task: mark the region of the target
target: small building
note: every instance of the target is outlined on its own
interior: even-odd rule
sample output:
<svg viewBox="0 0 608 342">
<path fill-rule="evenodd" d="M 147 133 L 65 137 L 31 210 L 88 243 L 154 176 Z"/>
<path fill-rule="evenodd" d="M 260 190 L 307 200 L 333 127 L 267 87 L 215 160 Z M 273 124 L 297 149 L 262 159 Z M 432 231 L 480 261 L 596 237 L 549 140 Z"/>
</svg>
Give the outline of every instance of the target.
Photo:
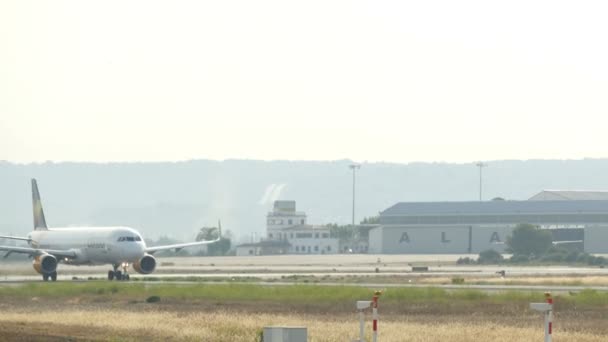
<svg viewBox="0 0 608 342">
<path fill-rule="evenodd" d="M 332 238 L 330 232 L 330 228 L 325 226 L 301 225 L 290 227 L 280 230 L 284 240 L 290 244 L 289 253 L 294 254 L 335 254 L 339 252 L 339 243 L 338 239 Z"/>
<path fill-rule="evenodd" d="M 236 256 L 255 256 L 260 255 L 260 249 L 257 243 L 247 243 L 249 244 L 244 244 L 238 245 L 235 247 L 236 251 Z"/>
</svg>

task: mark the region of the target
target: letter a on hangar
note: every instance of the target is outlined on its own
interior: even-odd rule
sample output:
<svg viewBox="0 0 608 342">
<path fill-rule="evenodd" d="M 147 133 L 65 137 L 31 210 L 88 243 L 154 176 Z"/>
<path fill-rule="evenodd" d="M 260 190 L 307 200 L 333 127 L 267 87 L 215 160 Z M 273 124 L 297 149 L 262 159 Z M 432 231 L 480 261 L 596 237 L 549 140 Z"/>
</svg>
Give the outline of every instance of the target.
<svg viewBox="0 0 608 342">
<path fill-rule="evenodd" d="M 403 243 L 404 242 L 409 243 L 410 241 L 409 236 L 407 232 L 403 232 L 400 239 L 399 243 Z"/>
</svg>

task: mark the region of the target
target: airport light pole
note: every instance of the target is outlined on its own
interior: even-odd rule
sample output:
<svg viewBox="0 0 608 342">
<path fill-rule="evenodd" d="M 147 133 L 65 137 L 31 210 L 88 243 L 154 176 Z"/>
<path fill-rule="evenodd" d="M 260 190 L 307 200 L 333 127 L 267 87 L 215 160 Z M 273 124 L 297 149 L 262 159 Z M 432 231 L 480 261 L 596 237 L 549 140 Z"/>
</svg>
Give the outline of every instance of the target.
<svg viewBox="0 0 608 342">
<path fill-rule="evenodd" d="M 353 164 L 349 165 L 349 167 L 353 172 L 353 189 L 352 208 L 352 225 L 354 228 L 355 224 L 355 191 L 356 177 L 355 177 L 357 168 L 358 169 L 360 169 L 361 165 L 357 164 Z"/>
<path fill-rule="evenodd" d="M 479 200 L 481 203 L 482 199 L 482 170 L 483 168 L 488 166 L 488 164 L 480 161 L 475 164 L 479 169 Z"/>
</svg>

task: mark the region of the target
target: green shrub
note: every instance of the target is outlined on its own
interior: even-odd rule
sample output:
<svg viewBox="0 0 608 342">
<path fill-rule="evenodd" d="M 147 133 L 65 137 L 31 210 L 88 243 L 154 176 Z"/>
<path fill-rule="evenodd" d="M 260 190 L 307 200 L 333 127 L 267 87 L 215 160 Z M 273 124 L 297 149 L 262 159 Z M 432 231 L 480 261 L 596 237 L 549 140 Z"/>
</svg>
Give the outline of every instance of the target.
<svg viewBox="0 0 608 342">
<path fill-rule="evenodd" d="M 479 257 L 477 262 L 480 264 L 498 264 L 502 263 L 504 259 L 502 255 L 498 252 L 494 250 L 490 249 L 491 250 L 485 250 L 481 252 L 480 251 Z"/>
<path fill-rule="evenodd" d="M 591 265 L 597 266 L 606 264 L 606 260 L 605 258 L 601 256 L 597 256 L 589 255 L 587 261 L 588 264 Z"/>
<path fill-rule="evenodd" d="M 451 280 L 452 284 L 464 284 L 465 280 L 463 277 L 453 277 Z"/>
<path fill-rule="evenodd" d="M 576 251 L 573 251 L 569 253 L 568 254 L 565 258 L 565 261 L 571 263 L 572 263 L 576 262 L 578 258 L 581 253 L 580 253 Z"/>
<path fill-rule="evenodd" d="M 564 262 L 568 254 L 567 253 L 557 252 L 552 252 L 541 256 L 539 260 L 545 262 Z"/>
<path fill-rule="evenodd" d="M 576 261 L 580 263 L 587 263 L 587 260 L 589 255 L 585 253 L 580 253 L 577 257 Z"/>
<path fill-rule="evenodd" d="M 467 257 L 463 257 L 465 258 L 459 258 L 456 263 L 460 265 L 464 264 L 466 265 L 478 263 L 477 262 L 475 259 Z"/>
<path fill-rule="evenodd" d="M 515 255 L 544 255 L 552 246 L 552 238 L 551 233 L 547 230 L 540 229 L 539 227 L 529 224 L 520 224 L 512 231 L 512 235 L 508 236 L 506 242 L 508 250 Z"/>
<path fill-rule="evenodd" d="M 151 296 L 146 299 L 147 304 L 148 303 L 153 303 L 160 302 L 160 297 L 158 296 Z"/>
</svg>

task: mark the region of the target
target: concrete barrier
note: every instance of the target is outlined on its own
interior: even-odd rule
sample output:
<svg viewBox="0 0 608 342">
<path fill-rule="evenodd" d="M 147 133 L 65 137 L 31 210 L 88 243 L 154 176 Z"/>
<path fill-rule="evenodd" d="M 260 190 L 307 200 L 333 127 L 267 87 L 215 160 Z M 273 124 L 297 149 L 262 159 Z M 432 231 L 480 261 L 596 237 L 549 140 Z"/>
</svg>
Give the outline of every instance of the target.
<svg viewBox="0 0 608 342">
<path fill-rule="evenodd" d="M 297 327 L 275 326 L 269 326 L 263 328 L 263 342 L 307 342 L 307 327 Z"/>
</svg>

